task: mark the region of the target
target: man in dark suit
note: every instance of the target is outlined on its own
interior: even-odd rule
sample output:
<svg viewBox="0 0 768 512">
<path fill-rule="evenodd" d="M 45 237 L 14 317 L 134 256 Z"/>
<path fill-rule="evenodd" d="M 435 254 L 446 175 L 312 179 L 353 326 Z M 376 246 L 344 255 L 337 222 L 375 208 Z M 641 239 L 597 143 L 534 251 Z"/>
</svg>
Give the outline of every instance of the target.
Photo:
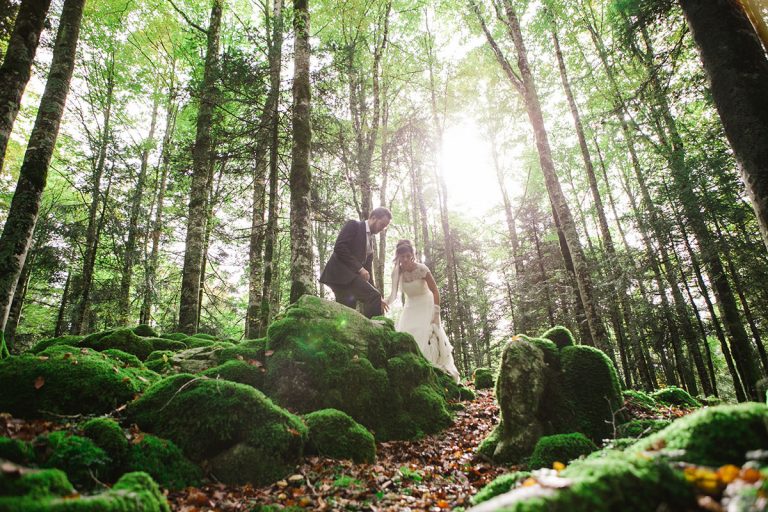
<svg viewBox="0 0 768 512">
<path fill-rule="evenodd" d="M 336 240 L 333 252 L 320 277 L 319 281 L 332 289 L 338 302 L 355 309 L 357 299 L 365 304 L 365 315 L 369 318 L 380 315 L 389 307 L 383 303 L 381 293 L 373 286 L 372 267 L 374 240 L 372 236 L 385 230 L 392 218 L 392 213 L 386 208 L 380 207 L 373 210 L 366 221 L 346 221 Z"/>
</svg>

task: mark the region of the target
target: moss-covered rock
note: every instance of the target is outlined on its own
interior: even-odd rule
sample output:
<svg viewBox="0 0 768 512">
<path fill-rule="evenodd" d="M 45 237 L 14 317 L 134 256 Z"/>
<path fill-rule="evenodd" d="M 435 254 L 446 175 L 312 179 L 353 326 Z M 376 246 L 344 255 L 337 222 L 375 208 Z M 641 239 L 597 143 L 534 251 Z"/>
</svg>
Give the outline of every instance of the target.
<svg viewBox="0 0 768 512">
<path fill-rule="evenodd" d="M 494 387 L 495 381 L 493 370 L 490 368 L 480 367 L 482 368 L 476 368 L 473 373 L 473 380 L 475 389 L 488 389 Z"/>
<path fill-rule="evenodd" d="M 14 508 L 9 506 L 14 502 L 6 497 L 25 497 L 31 504 L 34 500 L 53 496 L 67 496 L 73 493 L 74 489 L 63 471 L 56 469 L 45 469 L 41 470 L 31 469 L 22 466 L 18 466 L 11 469 L 0 471 L 0 510 L 23 510 L 23 508 Z"/>
<path fill-rule="evenodd" d="M 655 399 L 648 394 L 642 391 L 634 390 L 622 390 L 622 396 L 626 404 L 652 413 L 657 408 L 658 404 Z"/>
<path fill-rule="evenodd" d="M 82 350 L 54 346 L 37 355 L 25 354 L 0 360 L 0 409 L 23 418 L 39 417 L 45 413 L 66 414 L 104 414 L 133 399 L 135 395 L 146 389 L 157 375 L 147 371 L 130 368 L 121 368 L 121 364 L 105 355 L 88 349 Z"/>
<path fill-rule="evenodd" d="M 369 320 L 352 309 L 316 297 L 304 296 L 269 327 L 267 346 L 265 390 L 281 405 L 301 413 L 328 408 L 342 410 L 374 433 L 378 440 L 409 438 L 438 431 L 451 422 L 445 404 L 444 388 L 440 384 L 433 367 L 422 357 L 412 336 L 394 331 L 388 323 Z"/>
<path fill-rule="evenodd" d="M 132 329 L 134 333 L 139 336 L 146 337 L 158 337 L 158 333 L 150 326 L 146 324 L 140 324 Z"/>
<path fill-rule="evenodd" d="M 285 475 L 300 458 L 306 438 L 306 427 L 298 418 L 277 406 L 261 392 L 250 386 L 222 380 L 216 380 L 185 374 L 179 374 L 164 379 L 147 390 L 142 397 L 128 406 L 127 411 L 129 420 L 136 423 L 144 430 L 171 440 L 181 448 L 185 455 L 195 462 L 209 461 L 212 473 L 220 480 L 229 483 L 250 482 L 256 484 L 263 484 Z"/>
<path fill-rule="evenodd" d="M 128 470 L 146 472 L 162 487 L 170 489 L 180 489 L 189 486 L 198 485 L 202 478 L 202 472 L 200 468 L 187 459 L 179 448 L 171 441 L 148 434 L 142 434 L 139 441 L 131 444 L 128 455 L 125 461 L 125 466 Z"/>
<path fill-rule="evenodd" d="M 446 373 L 441 371 L 436 372 L 434 372 L 437 378 L 438 384 L 443 390 L 443 395 L 447 400 L 454 401 L 468 401 L 476 399 L 476 393 L 462 384 L 456 383 L 452 377 Z"/>
<path fill-rule="evenodd" d="M 576 423 L 572 429 L 581 432 L 596 442 L 612 436 L 612 424 L 621 422 L 621 415 L 617 416 L 623 404 L 618 378 L 615 368 L 608 357 L 595 347 L 583 346 L 568 346 L 560 350 L 562 374 L 562 389 L 576 416 Z"/>
<path fill-rule="evenodd" d="M 140 369 L 145 367 L 137 357 L 133 355 L 118 349 L 108 349 L 101 352 L 106 355 L 112 359 L 120 362 L 122 367 L 140 368 Z"/>
<path fill-rule="evenodd" d="M 536 444 L 528 464 L 531 469 L 547 468 L 552 467 L 554 462 L 566 463 L 579 457 L 593 452 L 597 450 L 597 446 L 589 439 L 581 433 L 575 432 L 576 433 L 560 434 L 541 437 Z"/>
<path fill-rule="evenodd" d="M 683 389 L 675 386 L 670 386 L 656 391 L 651 394 L 651 397 L 661 404 L 672 405 L 684 407 L 701 407 L 702 404 Z"/>
<path fill-rule="evenodd" d="M 639 441 L 632 449 L 637 450 L 648 450 L 661 446 L 668 450 L 683 450 L 679 458 L 689 463 L 711 466 L 718 466 L 726 464 L 740 464 L 744 462 L 746 453 L 751 450 L 764 449 L 768 446 L 768 405 L 752 402 L 736 405 L 720 406 L 702 409 L 677 420 L 659 432 Z"/>
<path fill-rule="evenodd" d="M 304 420 L 309 430 L 308 437 L 307 452 L 327 457 L 339 459 L 350 459 L 357 463 L 374 461 L 376 454 L 375 440 L 371 433 L 345 413 L 335 409 L 325 409 L 304 415 Z"/>
<path fill-rule="evenodd" d="M 214 379 L 218 378 L 251 386 L 257 389 L 263 389 L 265 369 L 261 363 L 257 365 L 241 360 L 231 360 L 202 372 L 198 375 L 205 376 Z"/>
<path fill-rule="evenodd" d="M 165 338 L 157 337 L 149 337 L 145 339 L 151 343 L 151 347 L 152 351 L 163 351 L 165 350 L 175 352 L 181 351 L 187 349 L 188 347 L 187 343 L 182 341 L 170 340 Z"/>
<path fill-rule="evenodd" d="M 129 451 L 130 446 L 125 434 L 119 424 L 115 421 L 109 418 L 94 418 L 80 425 L 80 429 L 83 435 L 91 440 L 101 449 L 107 454 L 115 465 L 120 466 L 124 464 Z"/>
<path fill-rule="evenodd" d="M 0 436 L 0 459 L 5 459 L 21 465 L 27 465 L 35 460 L 35 453 L 30 443 L 20 440 Z"/>
<path fill-rule="evenodd" d="M 190 337 L 206 340 L 213 341 L 218 341 L 216 337 L 212 335 L 204 333 L 195 333 L 195 334 Z"/>
<path fill-rule="evenodd" d="M 516 471 L 514 472 L 500 475 L 480 490 L 476 495 L 471 498 L 471 504 L 476 505 L 489 500 L 494 497 L 508 492 L 527 479 L 531 477 L 530 471 Z"/>
<path fill-rule="evenodd" d="M 554 326 L 543 333 L 540 337 L 550 340 L 556 345 L 558 349 L 562 349 L 565 347 L 575 345 L 575 340 L 573 335 L 567 327 L 559 326 Z"/>
<path fill-rule="evenodd" d="M 568 484 L 558 488 L 539 486 L 520 487 L 499 495 L 472 508 L 471 512 L 503 511 L 508 512 L 537 512 L 545 510 L 552 512 L 610 512 L 621 510 L 651 511 L 656 510 L 684 510 L 697 508 L 694 494 L 682 475 L 663 461 L 615 452 L 601 458 L 591 458 L 577 461 L 561 472 L 562 482 Z"/>
<path fill-rule="evenodd" d="M 146 368 L 162 375 L 173 373 L 175 370 L 171 363 L 174 352 L 169 350 L 162 350 L 160 351 L 153 351 L 147 358 L 144 363 Z"/>
<path fill-rule="evenodd" d="M 83 339 L 83 336 L 77 335 L 65 335 L 63 336 L 46 339 L 40 341 L 29 350 L 30 353 L 39 353 L 51 347 L 60 345 L 73 346 L 77 346 L 79 342 Z"/>
<path fill-rule="evenodd" d="M 100 351 L 108 349 L 117 349 L 132 354 L 141 360 L 143 360 L 152 352 L 153 348 L 151 341 L 134 333 L 133 329 L 125 328 L 121 328 L 92 334 L 84 338 L 78 345 Z"/>
<path fill-rule="evenodd" d="M 616 431 L 616 436 L 619 438 L 629 438 L 638 439 L 655 433 L 668 426 L 671 422 L 667 420 L 655 419 L 637 419 L 618 425 Z"/>
<path fill-rule="evenodd" d="M 72 483 L 78 488 L 89 489 L 95 487 L 109 472 L 108 470 L 111 460 L 105 451 L 100 448 L 90 439 L 75 435 L 65 431 L 56 431 L 44 436 L 39 436 L 34 442 L 36 449 L 40 455 L 41 467 L 59 469 L 65 472 Z"/>
<path fill-rule="evenodd" d="M 189 337 L 187 334 L 181 333 L 168 333 L 158 336 L 167 339 L 178 341 L 184 341 Z"/>
</svg>

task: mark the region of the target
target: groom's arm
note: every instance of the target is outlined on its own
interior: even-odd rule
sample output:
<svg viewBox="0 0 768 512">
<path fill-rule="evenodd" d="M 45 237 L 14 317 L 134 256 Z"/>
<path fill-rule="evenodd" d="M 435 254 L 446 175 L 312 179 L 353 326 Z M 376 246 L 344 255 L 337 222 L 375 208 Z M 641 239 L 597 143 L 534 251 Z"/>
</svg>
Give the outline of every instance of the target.
<svg viewBox="0 0 768 512">
<path fill-rule="evenodd" d="M 354 257 L 351 249 L 356 237 L 357 222 L 349 220 L 342 228 L 338 236 L 334 246 L 334 252 L 339 260 L 352 271 L 357 273 L 362 266 L 361 262 Z"/>
</svg>

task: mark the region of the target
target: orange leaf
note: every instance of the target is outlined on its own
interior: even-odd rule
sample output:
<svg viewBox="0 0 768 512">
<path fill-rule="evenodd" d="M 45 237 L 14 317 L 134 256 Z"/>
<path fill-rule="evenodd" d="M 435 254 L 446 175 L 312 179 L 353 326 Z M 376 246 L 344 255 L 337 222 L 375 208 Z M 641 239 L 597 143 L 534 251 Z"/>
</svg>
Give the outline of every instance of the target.
<svg viewBox="0 0 768 512">
<path fill-rule="evenodd" d="M 566 466 L 562 462 L 556 461 L 553 464 L 553 469 L 560 471 L 564 469 L 565 469 Z"/>
<path fill-rule="evenodd" d="M 446 509 L 450 508 L 450 504 L 445 500 L 438 500 L 436 503 L 437 506 L 442 509 Z"/>
<path fill-rule="evenodd" d="M 729 484 L 735 480 L 739 476 L 740 468 L 732 464 L 728 464 L 721 467 L 717 470 L 717 474 L 720 480 L 725 484 Z"/>
<path fill-rule="evenodd" d="M 762 476 L 759 470 L 752 468 L 744 468 L 741 470 L 740 477 L 741 479 L 749 483 L 754 483 L 760 480 Z"/>
<path fill-rule="evenodd" d="M 39 376 L 35 379 L 34 384 L 35 389 L 39 389 L 44 386 L 45 382 L 45 378 L 41 376 Z"/>
</svg>

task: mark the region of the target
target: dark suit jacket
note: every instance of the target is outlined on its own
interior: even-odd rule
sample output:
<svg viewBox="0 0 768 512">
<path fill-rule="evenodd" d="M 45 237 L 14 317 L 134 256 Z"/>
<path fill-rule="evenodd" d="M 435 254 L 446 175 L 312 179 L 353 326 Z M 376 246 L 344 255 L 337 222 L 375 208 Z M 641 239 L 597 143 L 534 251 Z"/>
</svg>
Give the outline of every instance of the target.
<svg viewBox="0 0 768 512">
<path fill-rule="evenodd" d="M 372 276 L 372 254 L 367 256 L 367 246 L 365 221 L 359 221 L 349 220 L 342 228 L 336 240 L 333 252 L 322 273 L 319 280 L 322 284 L 335 285 L 349 285 L 358 274 L 359 268 L 365 268 L 371 276 L 369 282 L 373 283 Z"/>
</svg>

